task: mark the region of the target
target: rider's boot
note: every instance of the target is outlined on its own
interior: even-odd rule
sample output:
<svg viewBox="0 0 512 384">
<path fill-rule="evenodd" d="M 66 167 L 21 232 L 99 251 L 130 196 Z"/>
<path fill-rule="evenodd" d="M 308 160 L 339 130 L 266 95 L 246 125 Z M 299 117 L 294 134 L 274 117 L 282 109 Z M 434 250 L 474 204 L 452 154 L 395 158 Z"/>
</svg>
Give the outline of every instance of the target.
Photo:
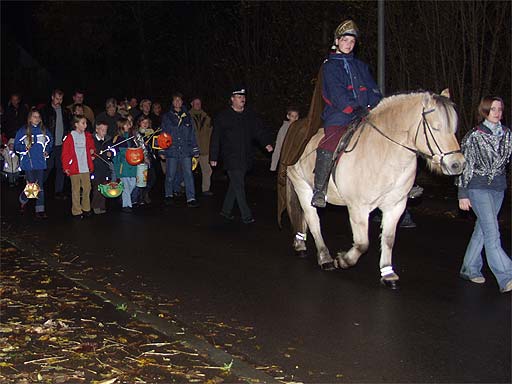
<svg viewBox="0 0 512 384">
<path fill-rule="evenodd" d="M 326 194 L 331 170 L 333 161 L 333 152 L 324 149 L 318 148 L 315 166 L 314 175 L 314 187 L 312 200 L 310 205 L 320 208 L 326 207 Z"/>
</svg>

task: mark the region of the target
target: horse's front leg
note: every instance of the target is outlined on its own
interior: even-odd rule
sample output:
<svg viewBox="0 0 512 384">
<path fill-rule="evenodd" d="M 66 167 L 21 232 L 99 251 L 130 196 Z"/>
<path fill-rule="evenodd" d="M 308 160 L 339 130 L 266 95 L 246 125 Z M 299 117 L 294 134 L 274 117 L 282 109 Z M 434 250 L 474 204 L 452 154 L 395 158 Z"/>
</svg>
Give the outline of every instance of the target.
<svg viewBox="0 0 512 384">
<path fill-rule="evenodd" d="M 323 270 L 331 270 L 335 269 L 335 264 L 323 239 L 321 232 L 320 220 L 316 208 L 311 206 L 311 201 L 313 194 L 311 187 L 302 179 L 296 186 L 297 193 L 302 208 L 304 212 L 304 219 L 314 239 L 317 250 L 317 257 L 318 263 Z"/>
<path fill-rule="evenodd" d="M 368 231 L 368 224 L 369 208 L 364 206 L 356 207 L 348 206 L 352 232 L 353 234 L 353 247 L 347 252 L 338 252 L 336 259 L 336 266 L 343 268 L 347 268 L 356 264 L 360 256 L 367 251 L 369 246 Z"/>
<path fill-rule="evenodd" d="M 392 251 L 394 244 L 397 224 L 406 206 L 406 199 L 404 201 L 388 209 L 384 208 L 380 208 L 383 212 L 381 226 L 382 230 L 381 235 L 381 254 L 379 266 L 380 266 L 381 278 L 381 282 L 388 287 L 392 289 L 398 289 L 398 284 L 399 276 L 394 272 L 392 264 Z"/>
</svg>

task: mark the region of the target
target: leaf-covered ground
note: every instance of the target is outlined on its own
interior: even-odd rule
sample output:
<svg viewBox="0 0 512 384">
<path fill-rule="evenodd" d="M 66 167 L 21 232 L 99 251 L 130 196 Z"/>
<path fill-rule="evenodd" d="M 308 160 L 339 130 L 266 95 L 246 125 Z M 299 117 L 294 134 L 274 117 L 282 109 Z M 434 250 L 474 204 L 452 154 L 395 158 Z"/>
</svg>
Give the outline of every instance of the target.
<svg viewBox="0 0 512 384">
<path fill-rule="evenodd" d="M 0 274 L 0 309 L 1 313 L 0 334 L 0 382 L 5 383 L 104 383 L 215 383 L 240 381 L 231 373 L 229 362 L 223 366 L 213 366 L 205 356 L 182 346 L 179 340 L 173 340 L 155 331 L 148 325 L 126 315 L 123 306 L 115 307 L 77 286 L 48 267 L 44 262 L 27 257 L 3 241 L 1 247 L 2 268 Z"/>
</svg>

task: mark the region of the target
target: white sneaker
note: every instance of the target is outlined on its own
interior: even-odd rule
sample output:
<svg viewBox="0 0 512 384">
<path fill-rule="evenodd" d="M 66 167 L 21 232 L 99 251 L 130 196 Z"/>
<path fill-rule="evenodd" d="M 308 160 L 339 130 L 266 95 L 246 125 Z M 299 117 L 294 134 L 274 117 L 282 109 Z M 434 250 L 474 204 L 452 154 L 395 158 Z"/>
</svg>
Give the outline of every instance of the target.
<svg viewBox="0 0 512 384">
<path fill-rule="evenodd" d="M 512 291 L 512 281 L 511 279 L 501 291 L 502 293 L 506 293 L 507 292 Z"/>
<path fill-rule="evenodd" d="M 485 283 L 486 279 L 484 277 L 478 276 L 480 277 L 475 277 L 470 279 L 470 281 L 474 283 L 481 284 Z M 510 283 L 512 284 L 512 280 Z M 511 284 L 511 288 L 512 290 L 512 286 Z"/>
</svg>

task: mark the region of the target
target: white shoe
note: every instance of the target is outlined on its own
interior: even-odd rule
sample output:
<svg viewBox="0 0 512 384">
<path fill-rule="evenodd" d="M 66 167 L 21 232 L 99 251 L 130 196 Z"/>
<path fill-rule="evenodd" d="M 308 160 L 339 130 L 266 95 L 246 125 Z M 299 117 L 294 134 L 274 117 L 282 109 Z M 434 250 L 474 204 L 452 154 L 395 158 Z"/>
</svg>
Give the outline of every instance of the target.
<svg viewBox="0 0 512 384">
<path fill-rule="evenodd" d="M 507 292 L 512 291 L 512 281 L 511 279 L 501 291 L 502 293 L 506 293 Z"/>
<path fill-rule="evenodd" d="M 475 277 L 470 279 L 470 281 L 474 283 L 481 284 L 485 283 L 486 279 L 484 277 L 478 276 L 480 277 Z M 508 283 L 510 283 L 511 284 L 511 288 L 509 289 L 512 289 L 512 285 L 512 281 Z"/>
</svg>

